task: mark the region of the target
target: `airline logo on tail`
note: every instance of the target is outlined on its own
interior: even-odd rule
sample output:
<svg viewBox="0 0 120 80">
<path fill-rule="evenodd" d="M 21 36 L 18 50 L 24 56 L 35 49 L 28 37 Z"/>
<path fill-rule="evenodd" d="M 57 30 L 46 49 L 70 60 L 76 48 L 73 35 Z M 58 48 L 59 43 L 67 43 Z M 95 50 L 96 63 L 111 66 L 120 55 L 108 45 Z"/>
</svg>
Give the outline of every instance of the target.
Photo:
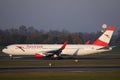
<svg viewBox="0 0 120 80">
<path fill-rule="evenodd" d="M 102 46 L 107 47 L 109 46 L 109 42 L 110 42 L 112 36 L 115 29 L 115 27 L 114 26 L 110 26 L 103 34 L 103 35 L 98 38 L 93 44 L 94 45 Z"/>
</svg>

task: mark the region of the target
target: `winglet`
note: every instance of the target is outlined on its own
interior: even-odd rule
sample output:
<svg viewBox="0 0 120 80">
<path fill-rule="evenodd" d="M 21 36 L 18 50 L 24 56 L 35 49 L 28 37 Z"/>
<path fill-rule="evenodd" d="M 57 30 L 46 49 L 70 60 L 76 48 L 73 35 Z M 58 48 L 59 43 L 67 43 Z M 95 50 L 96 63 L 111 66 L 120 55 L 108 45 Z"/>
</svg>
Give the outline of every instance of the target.
<svg viewBox="0 0 120 80">
<path fill-rule="evenodd" d="M 86 43 L 86 44 L 90 44 L 90 40 L 89 39 Z"/>
<path fill-rule="evenodd" d="M 68 43 L 68 41 L 65 41 L 61 48 L 62 49 L 64 49 Z"/>
</svg>

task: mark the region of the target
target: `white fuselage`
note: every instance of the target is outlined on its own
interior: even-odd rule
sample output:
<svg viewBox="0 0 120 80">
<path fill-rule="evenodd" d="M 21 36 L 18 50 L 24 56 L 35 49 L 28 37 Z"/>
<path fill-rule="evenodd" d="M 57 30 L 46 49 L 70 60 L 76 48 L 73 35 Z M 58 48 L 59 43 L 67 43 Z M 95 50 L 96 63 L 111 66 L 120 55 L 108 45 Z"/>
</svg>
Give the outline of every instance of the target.
<svg viewBox="0 0 120 80">
<path fill-rule="evenodd" d="M 46 51 L 48 51 L 58 49 L 62 46 L 61 44 L 57 45 L 59 44 L 48 44 L 42 45 L 44 44 L 37 44 L 39 45 L 35 44 L 23 44 L 21 45 L 17 44 L 15 45 L 10 45 L 3 49 L 3 52 L 10 55 L 35 55 L 37 53 L 43 54 L 45 56 L 43 53 Z M 105 47 L 101 46 L 91 45 L 75 45 L 69 44 L 71 45 L 67 45 L 65 49 L 61 52 L 61 55 L 76 55 L 74 56 L 79 55 L 85 55 L 97 53 L 102 52 L 109 51 L 112 49 L 101 49 Z M 20 47 L 15 47 L 18 46 Z"/>
</svg>

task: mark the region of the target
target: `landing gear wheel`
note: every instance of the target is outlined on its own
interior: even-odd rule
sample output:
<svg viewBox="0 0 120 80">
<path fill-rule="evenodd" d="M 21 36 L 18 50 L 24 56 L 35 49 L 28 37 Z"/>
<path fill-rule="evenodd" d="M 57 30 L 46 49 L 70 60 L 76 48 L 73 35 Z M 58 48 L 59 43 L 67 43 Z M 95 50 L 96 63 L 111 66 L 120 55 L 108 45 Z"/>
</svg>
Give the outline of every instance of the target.
<svg viewBox="0 0 120 80">
<path fill-rule="evenodd" d="M 11 61 L 12 59 L 13 61 L 13 56 L 11 55 L 9 55 Z"/>
</svg>

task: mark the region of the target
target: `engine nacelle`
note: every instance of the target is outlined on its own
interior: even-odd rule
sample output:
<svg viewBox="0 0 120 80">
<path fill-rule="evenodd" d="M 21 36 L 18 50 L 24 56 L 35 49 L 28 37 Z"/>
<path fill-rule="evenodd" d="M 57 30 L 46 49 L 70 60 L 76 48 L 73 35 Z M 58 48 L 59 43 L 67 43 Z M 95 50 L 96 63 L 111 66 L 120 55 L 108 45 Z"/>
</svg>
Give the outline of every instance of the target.
<svg viewBox="0 0 120 80">
<path fill-rule="evenodd" d="M 55 54 L 55 55 L 52 56 L 55 58 L 59 57 Z"/>
<path fill-rule="evenodd" d="M 36 58 L 43 58 L 45 56 L 41 55 L 43 54 L 37 53 L 35 55 Z"/>
</svg>

